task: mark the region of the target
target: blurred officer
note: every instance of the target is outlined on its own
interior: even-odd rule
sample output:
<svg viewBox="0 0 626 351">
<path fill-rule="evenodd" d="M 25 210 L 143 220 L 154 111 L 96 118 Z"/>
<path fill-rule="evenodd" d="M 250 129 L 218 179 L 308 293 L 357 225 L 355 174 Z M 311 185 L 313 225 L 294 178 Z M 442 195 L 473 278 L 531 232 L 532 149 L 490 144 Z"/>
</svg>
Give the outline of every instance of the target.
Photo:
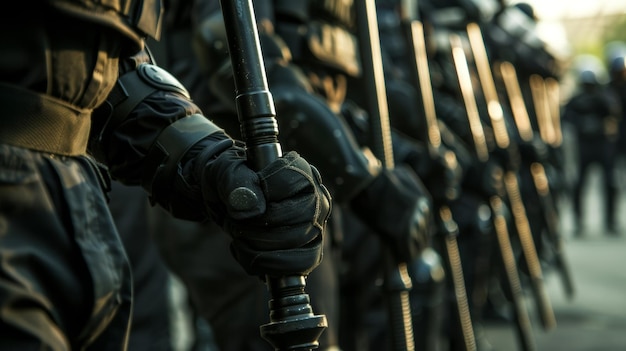
<svg viewBox="0 0 626 351">
<path fill-rule="evenodd" d="M 574 209 L 578 236 L 582 235 L 585 215 L 583 211 L 582 192 L 592 166 L 597 165 L 601 166 L 603 181 L 603 194 L 605 210 L 604 224 L 608 234 L 614 235 L 618 233 L 616 225 L 616 185 L 614 177 L 614 168 L 618 135 L 618 125 L 620 117 L 620 108 L 616 101 L 604 82 L 600 64 L 595 65 L 582 63 L 578 73 L 578 91 L 572 95 L 564 108 L 562 118 L 564 123 L 569 123 L 574 129 L 577 142 L 577 178 L 573 191 Z"/>
</svg>

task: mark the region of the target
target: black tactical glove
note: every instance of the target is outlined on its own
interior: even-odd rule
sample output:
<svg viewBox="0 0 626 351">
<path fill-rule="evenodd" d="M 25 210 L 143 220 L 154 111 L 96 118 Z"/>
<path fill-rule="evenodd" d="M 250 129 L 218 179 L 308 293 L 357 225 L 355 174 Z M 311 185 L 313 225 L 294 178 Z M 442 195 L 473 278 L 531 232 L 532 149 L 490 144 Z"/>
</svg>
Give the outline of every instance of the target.
<svg viewBox="0 0 626 351">
<path fill-rule="evenodd" d="M 379 234 L 392 250 L 398 262 L 408 262 L 420 254 L 429 242 L 429 237 L 432 232 L 434 223 L 432 219 L 432 201 L 424 186 L 413 171 L 402 165 L 390 170 L 384 170 L 375 178 L 373 182 L 351 200 L 351 206 L 355 214 L 372 229 Z"/>
<path fill-rule="evenodd" d="M 202 194 L 211 217 L 233 238 L 231 249 L 232 253 L 248 274 L 260 276 L 308 275 L 322 260 L 322 243 L 326 222 L 330 214 L 331 200 L 329 193 L 322 184 L 319 172 L 295 152 L 290 152 L 258 172 L 251 170 L 246 164 L 244 150 L 238 147 L 232 147 L 205 163 L 202 170 Z M 243 192 L 249 197 L 235 198 L 230 195 L 234 190 L 243 186 L 252 192 Z"/>
<path fill-rule="evenodd" d="M 495 196 L 505 196 L 504 179 L 504 169 L 497 161 L 491 160 L 484 162 L 479 162 L 477 159 L 470 167 L 463 180 L 463 184 L 467 189 L 471 189 L 488 197 Z"/>
<path fill-rule="evenodd" d="M 394 134 L 393 143 L 393 152 L 396 164 L 405 164 L 415 171 L 418 176 L 426 186 L 435 203 L 441 203 L 447 201 L 453 200 L 459 195 L 462 176 L 462 170 L 456 159 L 454 152 L 442 146 L 438 148 L 436 154 L 431 154 L 426 145 L 399 136 Z"/>
</svg>

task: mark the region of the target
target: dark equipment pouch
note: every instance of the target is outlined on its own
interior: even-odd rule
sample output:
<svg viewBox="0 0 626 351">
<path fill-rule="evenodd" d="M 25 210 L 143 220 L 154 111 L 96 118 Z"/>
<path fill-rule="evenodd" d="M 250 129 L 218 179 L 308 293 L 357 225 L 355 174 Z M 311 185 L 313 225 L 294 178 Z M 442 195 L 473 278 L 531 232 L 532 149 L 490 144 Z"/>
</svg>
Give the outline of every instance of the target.
<svg viewBox="0 0 626 351">
<path fill-rule="evenodd" d="M 353 77 L 360 76 L 360 62 L 357 44 L 355 36 L 350 32 L 344 28 L 320 22 L 312 22 L 306 25 L 298 25 L 283 23 L 278 24 L 276 30 L 279 35 L 285 40 L 291 51 L 294 63 L 316 66 L 322 66 Z"/>
</svg>

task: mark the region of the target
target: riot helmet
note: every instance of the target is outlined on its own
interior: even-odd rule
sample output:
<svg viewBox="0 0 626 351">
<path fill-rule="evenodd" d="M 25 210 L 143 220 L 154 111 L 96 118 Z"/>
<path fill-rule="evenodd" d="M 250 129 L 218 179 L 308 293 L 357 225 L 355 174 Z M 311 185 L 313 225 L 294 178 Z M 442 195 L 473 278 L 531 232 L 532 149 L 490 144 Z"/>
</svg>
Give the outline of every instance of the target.
<svg viewBox="0 0 626 351">
<path fill-rule="evenodd" d="M 464 28 L 467 23 L 474 22 L 482 23 L 490 21 L 501 8 L 500 1 L 496 0 L 428 0 L 424 1 L 419 1 L 420 10 L 423 14 L 423 16 L 428 18 L 430 22 L 437 26 L 441 26 L 451 28 Z"/>
<path fill-rule="evenodd" d="M 537 17 L 535 14 L 534 8 L 529 4 L 524 2 L 519 2 L 521 3 L 517 3 L 513 6 L 519 10 L 529 18 L 533 20 L 535 22 L 537 21 Z"/>
<path fill-rule="evenodd" d="M 589 54 L 581 54 L 574 59 L 573 67 L 577 78 L 578 84 L 583 87 L 591 87 L 607 83 L 607 74 L 601 60 L 596 56 Z"/>
<path fill-rule="evenodd" d="M 579 83 L 582 85 L 598 85 L 599 83 L 598 77 L 597 77 L 596 73 L 591 70 L 587 69 L 586 69 L 579 73 Z"/>
</svg>

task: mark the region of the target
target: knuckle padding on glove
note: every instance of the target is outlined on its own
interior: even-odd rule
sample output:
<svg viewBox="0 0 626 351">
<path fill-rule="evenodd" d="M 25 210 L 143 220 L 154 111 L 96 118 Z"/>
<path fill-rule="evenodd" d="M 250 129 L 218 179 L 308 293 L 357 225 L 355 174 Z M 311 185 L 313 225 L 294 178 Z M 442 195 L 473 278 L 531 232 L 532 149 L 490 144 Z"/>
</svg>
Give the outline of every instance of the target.
<svg viewBox="0 0 626 351">
<path fill-rule="evenodd" d="M 318 235 L 314 240 L 307 244 L 307 246 L 293 249 L 268 251 L 261 251 L 252 246 L 246 240 L 234 240 L 231 245 L 231 252 L 248 274 L 255 275 L 262 275 L 279 276 L 288 275 L 296 273 L 303 274 L 308 274 L 321 262 L 323 253 L 322 236 Z"/>
<path fill-rule="evenodd" d="M 241 156 L 242 150 L 234 147 L 221 153 L 215 160 L 210 161 L 204 169 L 202 178 L 206 185 L 202 187 L 203 197 L 207 203 L 207 209 L 212 214 L 212 218 L 216 223 L 221 224 L 227 215 L 235 219 L 243 219 L 253 217 L 265 212 L 265 197 L 259 185 L 259 176 L 245 165 L 246 160 Z M 245 187 L 254 192 L 258 199 L 257 205 L 246 209 L 238 209 L 228 204 L 229 195 L 235 189 L 240 187 Z"/>
<path fill-rule="evenodd" d="M 231 224 L 240 227 L 239 232 L 244 231 L 247 240 L 254 239 L 258 249 L 273 250 L 303 246 L 317 236 L 321 229 L 316 223 L 312 223 L 309 219 L 318 217 L 320 209 L 319 200 L 315 194 L 313 173 L 308 163 L 294 153 L 290 153 L 259 172 L 260 183 L 267 201 L 266 211 L 257 218 L 250 219 L 248 226 L 237 223 Z M 249 230 L 258 227 L 272 228 L 271 233 L 258 233 L 253 230 Z M 235 239 L 240 235 L 234 234 Z M 275 226 L 280 223 L 280 227 Z"/>
<path fill-rule="evenodd" d="M 291 197 L 296 193 L 304 191 L 312 193 L 313 174 L 309 165 L 305 160 L 294 153 L 289 153 L 284 156 L 269 166 L 258 172 L 261 180 L 261 184 L 269 201 L 278 201 Z M 292 171 L 286 173 L 285 170 Z"/>
<path fill-rule="evenodd" d="M 307 274 L 318 265 L 322 258 L 323 229 L 330 212 L 330 196 L 321 183 L 318 171 L 295 152 L 289 152 L 258 172 L 243 173 L 248 180 L 238 180 L 219 190 L 225 200 L 230 190 L 245 183 L 262 193 L 265 210 L 254 215 L 224 216 L 222 226 L 232 237 L 231 250 L 233 255 L 249 275 L 264 275 Z M 241 164 L 237 161 L 230 165 L 224 165 L 211 171 L 226 172 L 222 177 L 229 180 L 228 171 Z"/>
</svg>

